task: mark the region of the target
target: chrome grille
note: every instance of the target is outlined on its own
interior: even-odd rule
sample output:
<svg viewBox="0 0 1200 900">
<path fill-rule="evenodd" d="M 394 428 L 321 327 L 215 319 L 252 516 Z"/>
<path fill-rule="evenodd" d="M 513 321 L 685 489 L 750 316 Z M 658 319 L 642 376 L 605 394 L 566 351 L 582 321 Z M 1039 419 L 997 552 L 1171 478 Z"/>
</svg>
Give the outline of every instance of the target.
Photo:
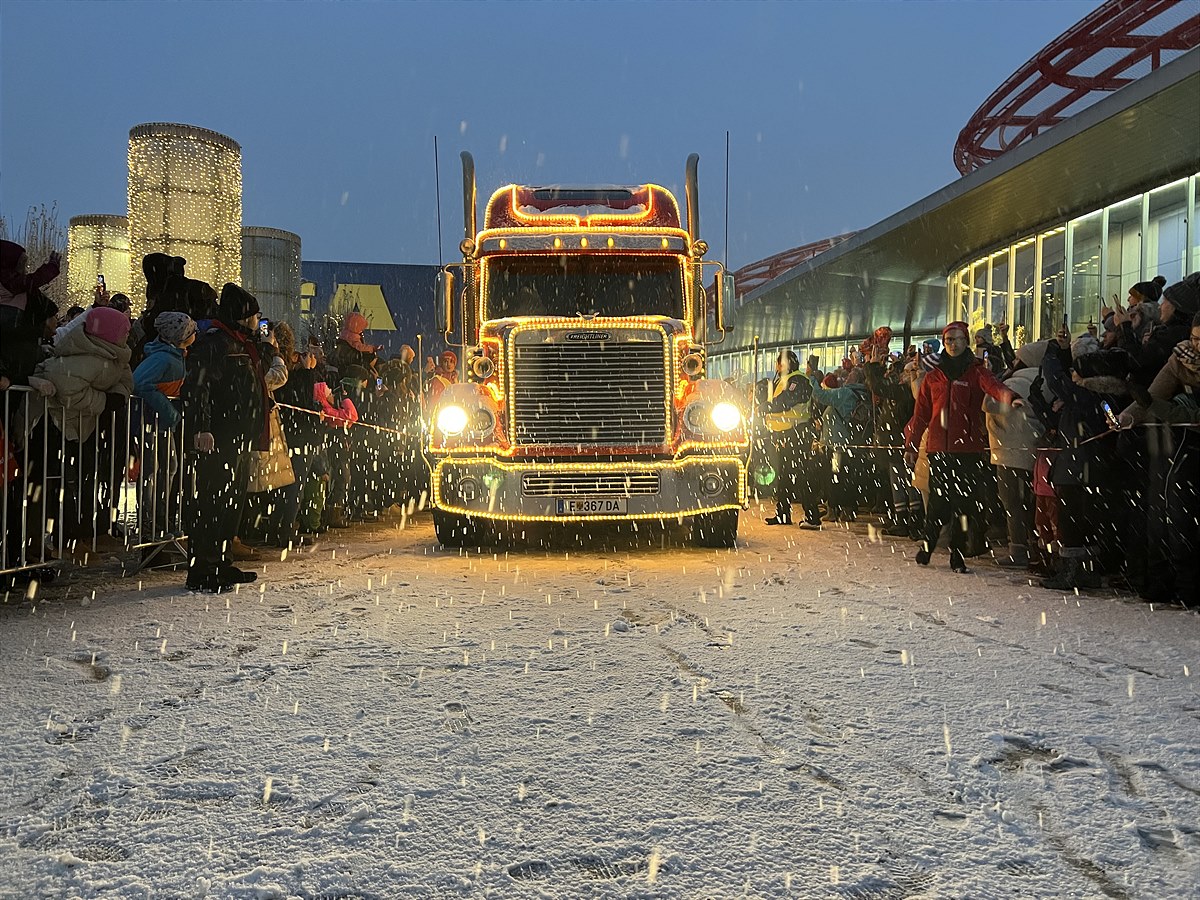
<svg viewBox="0 0 1200 900">
<path fill-rule="evenodd" d="M 573 497 L 582 496 L 587 497 L 653 495 L 659 492 L 659 472 L 608 473 L 561 472 L 548 474 L 524 474 L 522 481 L 523 493 L 527 496 Z"/>
<path fill-rule="evenodd" d="M 515 382 L 511 392 L 515 422 L 514 442 L 518 445 L 601 446 L 661 445 L 667 441 L 666 408 L 668 390 L 664 362 L 662 336 L 655 334 L 643 340 L 577 341 L 522 343 L 535 335 L 519 334 L 514 351 Z"/>
</svg>

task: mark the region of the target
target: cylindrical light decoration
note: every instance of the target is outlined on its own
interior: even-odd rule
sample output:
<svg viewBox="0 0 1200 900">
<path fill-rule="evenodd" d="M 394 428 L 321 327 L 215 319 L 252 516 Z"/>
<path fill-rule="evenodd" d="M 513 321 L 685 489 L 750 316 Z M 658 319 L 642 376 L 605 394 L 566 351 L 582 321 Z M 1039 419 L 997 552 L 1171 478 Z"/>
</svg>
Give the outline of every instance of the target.
<svg viewBox="0 0 1200 900">
<path fill-rule="evenodd" d="M 242 286 L 258 299 L 262 316 L 274 321 L 283 320 L 297 330 L 300 324 L 301 238 L 293 233 L 275 228 L 246 226 L 242 230 Z"/>
<path fill-rule="evenodd" d="M 136 126 L 130 130 L 128 194 L 129 199 L 131 298 L 138 308 L 144 304 L 146 283 L 142 268 L 143 256 L 156 252 L 186 258 L 186 276 L 207 282 L 219 291 L 225 282 L 241 283 L 242 152 L 237 141 L 210 130 L 184 124 L 150 123 Z"/>
<path fill-rule="evenodd" d="M 109 294 L 123 293 L 130 295 L 130 244 L 128 218 L 116 215 L 84 215 L 70 218 L 68 232 L 67 271 L 69 302 L 86 308 L 93 303 L 99 274 L 103 276 Z"/>
</svg>

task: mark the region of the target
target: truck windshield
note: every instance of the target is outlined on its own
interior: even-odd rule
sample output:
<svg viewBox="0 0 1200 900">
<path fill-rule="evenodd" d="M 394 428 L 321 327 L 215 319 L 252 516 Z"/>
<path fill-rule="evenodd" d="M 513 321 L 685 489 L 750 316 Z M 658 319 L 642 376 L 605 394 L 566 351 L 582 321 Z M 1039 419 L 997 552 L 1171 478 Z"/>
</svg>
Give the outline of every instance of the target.
<svg viewBox="0 0 1200 900">
<path fill-rule="evenodd" d="M 485 315 L 490 319 L 535 315 L 562 317 L 589 316 L 614 317 L 637 315 L 654 315 L 676 318 L 684 317 L 684 296 L 682 264 L 677 258 L 668 256 L 559 255 L 552 256 L 495 257 L 487 260 L 487 287 Z"/>
</svg>

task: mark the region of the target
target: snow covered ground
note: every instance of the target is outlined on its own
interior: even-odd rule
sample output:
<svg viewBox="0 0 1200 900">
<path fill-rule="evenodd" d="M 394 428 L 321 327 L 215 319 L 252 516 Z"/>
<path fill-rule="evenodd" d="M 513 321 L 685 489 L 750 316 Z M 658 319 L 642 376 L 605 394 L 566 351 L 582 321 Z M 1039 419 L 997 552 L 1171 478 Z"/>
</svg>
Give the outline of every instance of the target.
<svg viewBox="0 0 1200 900">
<path fill-rule="evenodd" d="M 743 541 L 735 552 L 660 545 L 660 537 L 615 536 L 631 545 L 601 550 L 533 549 L 464 554 L 437 549 L 428 515 L 329 535 L 313 551 L 265 564 L 261 582 L 230 596 L 187 595 L 178 574 L 156 572 L 126 580 L 95 570 L 0 605 L 0 897 L 402 897 L 831 897 L 1200 897 L 1200 616 L 1105 594 L 1063 597 L 983 563 L 971 577 L 913 565 L 910 541 L 872 541 L 865 524 L 815 534 L 762 526 L 756 510 L 743 516 Z"/>
</svg>

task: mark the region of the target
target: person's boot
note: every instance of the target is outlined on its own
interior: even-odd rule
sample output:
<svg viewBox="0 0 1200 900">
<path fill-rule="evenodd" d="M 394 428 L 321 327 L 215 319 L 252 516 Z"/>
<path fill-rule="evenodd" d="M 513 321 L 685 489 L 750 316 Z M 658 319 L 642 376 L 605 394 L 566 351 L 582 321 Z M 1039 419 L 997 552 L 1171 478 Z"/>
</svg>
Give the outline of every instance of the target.
<svg viewBox="0 0 1200 900">
<path fill-rule="evenodd" d="M 919 566 L 928 566 L 931 560 L 932 554 L 932 549 L 926 541 L 916 555 L 915 560 Z"/>
<path fill-rule="evenodd" d="M 925 518 L 923 513 L 919 511 L 910 515 L 909 524 L 910 522 L 909 538 L 914 541 L 920 542 L 924 540 L 924 532 Z"/>
<path fill-rule="evenodd" d="M 329 527 L 341 529 L 350 527 L 350 524 L 346 517 L 344 509 L 339 506 L 335 506 L 330 511 L 328 523 Z"/>
<path fill-rule="evenodd" d="M 252 571 L 243 570 L 231 565 L 225 565 L 218 568 L 215 576 L 223 587 L 254 582 L 257 578 L 257 573 Z"/>
<path fill-rule="evenodd" d="M 1071 591 L 1079 587 L 1078 580 L 1078 574 L 1080 562 L 1078 558 L 1073 556 L 1060 556 L 1055 575 L 1049 578 L 1042 579 L 1040 583 L 1043 588 L 1058 591 Z"/>
<path fill-rule="evenodd" d="M 216 593 L 226 587 L 217 576 L 216 571 L 198 568 L 193 564 L 189 566 L 186 582 L 186 590 L 208 593 Z"/>
<path fill-rule="evenodd" d="M 805 530 L 822 530 L 822 523 L 815 513 L 811 514 L 806 511 L 805 518 L 799 524 L 799 528 Z"/>
<path fill-rule="evenodd" d="M 897 536 L 906 537 L 911 535 L 914 527 L 910 516 L 906 512 L 896 514 L 892 522 L 883 529 L 883 533 L 888 536 Z"/>
<path fill-rule="evenodd" d="M 996 563 L 1000 568 L 1009 569 L 1024 569 L 1028 567 L 1030 562 L 1028 547 L 1021 545 L 1012 545 L 1008 556 L 997 559 Z"/>
<path fill-rule="evenodd" d="M 791 525 L 792 521 L 790 504 L 777 503 L 777 510 L 775 516 L 764 520 L 767 525 Z"/>
<path fill-rule="evenodd" d="M 967 566 L 962 551 L 953 548 L 950 552 L 950 565 L 951 571 L 960 574 L 970 574 L 971 570 Z"/>
<path fill-rule="evenodd" d="M 1102 587 L 1103 582 L 1100 574 L 1096 570 L 1094 561 L 1088 555 L 1080 560 L 1076 578 L 1078 583 L 1078 587 L 1082 589 L 1097 589 Z"/>
</svg>

